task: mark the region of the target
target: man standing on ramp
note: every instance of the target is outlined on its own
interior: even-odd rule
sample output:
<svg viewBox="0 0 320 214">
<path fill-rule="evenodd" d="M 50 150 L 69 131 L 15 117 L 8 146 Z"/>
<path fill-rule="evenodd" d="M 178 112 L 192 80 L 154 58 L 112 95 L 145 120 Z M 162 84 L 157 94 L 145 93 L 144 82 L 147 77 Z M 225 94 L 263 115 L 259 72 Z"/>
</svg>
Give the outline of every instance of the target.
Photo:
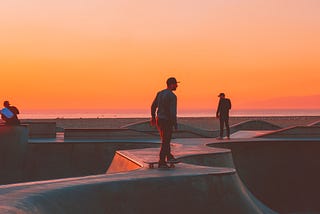
<svg viewBox="0 0 320 214">
<path fill-rule="evenodd" d="M 151 106 L 151 117 L 152 115 L 151 124 L 152 126 L 156 125 L 158 129 L 162 142 L 159 157 L 159 165 L 158 163 L 159 168 L 169 168 L 166 162 L 178 161 L 174 157 L 171 152 L 171 148 L 170 143 L 172 136 L 173 128 L 177 129 L 177 98 L 173 91 L 175 91 L 178 86 L 177 83 L 180 83 L 173 77 L 171 77 L 166 80 L 167 88 L 158 92 Z M 155 113 L 157 109 L 157 114 Z"/>
<path fill-rule="evenodd" d="M 221 140 L 223 139 L 223 134 L 224 124 L 226 127 L 226 131 L 227 139 L 230 139 L 230 135 L 229 118 L 229 111 L 231 108 L 231 100 L 226 98 L 224 93 L 221 93 L 217 96 L 220 97 L 220 98 L 218 106 L 216 113 L 216 117 L 220 120 L 220 133 L 218 138 L 216 139 Z"/>
</svg>

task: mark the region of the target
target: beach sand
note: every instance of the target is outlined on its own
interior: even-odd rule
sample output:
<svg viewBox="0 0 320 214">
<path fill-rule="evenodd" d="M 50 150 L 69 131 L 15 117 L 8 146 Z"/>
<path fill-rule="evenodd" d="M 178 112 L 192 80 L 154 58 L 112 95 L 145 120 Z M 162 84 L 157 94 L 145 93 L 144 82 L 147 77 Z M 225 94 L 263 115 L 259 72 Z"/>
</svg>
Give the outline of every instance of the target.
<svg viewBox="0 0 320 214">
<path fill-rule="evenodd" d="M 34 122 L 56 122 L 56 126 L 60 128 L 121 128 L 121 127 L 129 124 L 138 122 L 149 121 L 151 118 L 98 118 L 66 119 L 23 119 L 21 123 Z M 315 122 L 320 121 L 320 116 L 276 116 L 278 117 L 271 116 L 266 117 L 230 117 L 230 126 L 237 124 L 244 121 L 253 120 L 262 120 L 279 126 L 283 128 L 300 125 L 308 125 Z M 178 123 L 179 123 L 207 130 L 217 130 L 219 127 L 219 120 L 213 117 L 178 117 Z"/>
</svg>

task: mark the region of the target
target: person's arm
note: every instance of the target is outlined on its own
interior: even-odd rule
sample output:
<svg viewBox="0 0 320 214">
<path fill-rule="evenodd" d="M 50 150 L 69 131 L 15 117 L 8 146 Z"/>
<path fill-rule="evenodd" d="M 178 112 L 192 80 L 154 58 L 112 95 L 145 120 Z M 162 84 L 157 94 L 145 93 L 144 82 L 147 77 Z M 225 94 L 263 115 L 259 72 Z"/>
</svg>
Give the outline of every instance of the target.
<svg viewBox="0 0 320 214">
<path fill-rule="evenodd" d="M 11 112 L 17 115 L 19 114 L 19 112 L 18 108 L 14 106 L 10 106 L 9 109 Z"/>
<path fill-rule="evenodd" d="M 177 122 L 177 97 L 175 96 L 173 96 L 171 101 L 170 104 L 170 118 L 173 125 L 176 130 L 178 129 Z"/>
<path fill-rule="evenodd" d="M 220 114 L 221 102 L 221 100 L 219 100 L 219 101 L 216 113 L 216 118 L 219 118 Z"/>
<path fill-rule="evenodd" d="M 20 113 L 17 107 L 13 107 L 15 108 L 15 114 L 19 114 Z"/>
<path fill-rule="evenodd" d="M 158 106 L 158 94 L 157 94 L 153 102 L 152 101 L 151 110 L 151 120 L 150 122 L 151 126 L 157 125 L 156 124 L 156 117 L 155 119 L 156 115 L 156 110 Z"/>
<path fill-rule="evenodd" d="M 231 100 L 229 99 L 228 98 L 229 104 L 229 111 L 232 107 Z"/>
</svg>

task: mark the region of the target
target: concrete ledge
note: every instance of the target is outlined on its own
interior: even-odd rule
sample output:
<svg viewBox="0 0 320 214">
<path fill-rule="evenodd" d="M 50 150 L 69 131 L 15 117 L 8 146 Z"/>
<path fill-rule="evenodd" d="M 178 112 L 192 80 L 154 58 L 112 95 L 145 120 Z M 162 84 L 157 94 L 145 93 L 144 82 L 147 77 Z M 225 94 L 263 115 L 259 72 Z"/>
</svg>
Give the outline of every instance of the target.
<svg viewBox="0 0 320 214">
<path fill-rule="evenodd" d="M 123 136 L 126 136 L 126 138 L 133 138 L 139 139 L 152 138 L 156 138 L 152 135 L 151 135 L 137 131 L 132 130 L 128 129 L 121 128 L 119 129 L 65 129 L 64 132 L 64 138 L 67 139 L 123 139 Z"/>
<path fill-rule="evenodd" d="M 29 130 L 29 137 L 32 138 L 55 138 L 56 136 L 56 122 L 29 122 L 27 121 L 23 124 L 27 125 L 27 126 Z"/>
<path fill-rule="evenodd" d="M 5 126 L 0 126 L 0 182 L 22 182 L 23 173 L 21 169 L 23 168 L 26 160 L 27 151 L 28 129 L 24 126 L 7 126 L 3 125 Z"/>
<path fill-rule="evenodd" d="M 272 211 L 257 202 L 242 184 L 234 170 L 221 168 L 196 167 L 185 165 L 182 170 L 176 168 L 174 171 L 168 170 L 139 170 L 124 174 L 115 174 L 106 176 L 93 176 L 85 178 L 77 178 L 62 180 L 21 184 L 17 185 L 9 185 L 0 187 L 0 212 L 6 212 L 14 210 L 20 213 L 135 213 L 164 213 L 169 208 L 171 213 L 273 213 Z"/>
</svg>

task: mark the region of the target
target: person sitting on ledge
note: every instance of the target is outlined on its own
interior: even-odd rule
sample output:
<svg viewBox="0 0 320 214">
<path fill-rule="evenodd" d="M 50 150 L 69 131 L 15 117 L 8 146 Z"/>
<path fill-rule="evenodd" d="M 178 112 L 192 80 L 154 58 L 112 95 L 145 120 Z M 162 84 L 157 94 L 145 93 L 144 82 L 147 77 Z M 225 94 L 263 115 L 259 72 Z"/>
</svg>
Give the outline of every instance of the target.
<svg viewBox="0 0 320 214">
<path fill-rule="evenodd" d="M 20 123 L 19 118 L 18 120 L 17 114 L 19 114 L 19 110 L 14 106 L 11 106 L 9 102 L 10 101 L 4 101 L 3 105 L 4 107 L 1 111 L 1 116 L 2 120 L 4 120 L 6 125 L 19 125 Z"/>
</svg>

